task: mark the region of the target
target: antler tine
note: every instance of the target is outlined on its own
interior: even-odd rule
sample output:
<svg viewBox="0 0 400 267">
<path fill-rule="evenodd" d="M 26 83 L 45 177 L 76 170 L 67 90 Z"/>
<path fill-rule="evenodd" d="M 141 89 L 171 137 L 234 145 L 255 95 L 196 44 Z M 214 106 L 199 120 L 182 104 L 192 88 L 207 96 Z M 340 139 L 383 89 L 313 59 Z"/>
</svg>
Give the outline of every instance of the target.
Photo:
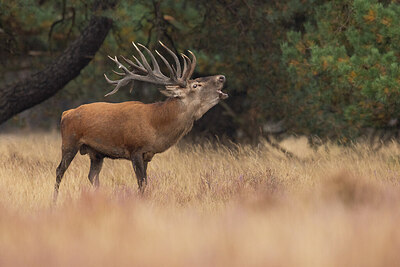
<svg viewBox="0 0 400 267">
<path fill-rule="evenodd" d="M 122 70 L 126 73 L 131 73 L 124 65 L 119 62 L 117 57 L 116 56 L 113 58 L 110 56 L 108 56 L 109 58 L 110 59 L 118 65 L 118 68 L 122 68 Z"/>
<path fill-rule="evenodd" d="M 144 67 L 142 63 L 133 55 L 131 56 L 134 58 L 138 65 L 144 69 Z"/>
<path fill-rule="evenodd" d="M 121 55 L 121 56 L 126 63 L 127 63 L 134 68 L 134 69 L 143 74 L 147 74 L 147 70 L 142 66 L 142 67 L 138 65 L 137 65 L 130 60 Z"/>
<path fill-rule="evenodd" d="M 174 52 L 172 51 L 165 45 L 160 41 L 159 42 L 173 58 L 175 61 L 176 67 L 176 71 L 177 77 L 181 77 L 181 66 L 178 58 Z"/>
<path fill-rule="evenodd" d="M 120 76 L 124 76 L 126 74 L 124 73 L 120 73 L 116 71 L 112 70 L 113 72 L 114 73 Z"/>
<path fill-rule="evenodd" d="M 181 55 L 183 59 L 183 66 L 184 64 L 183 69 L 181 79 L 186 79 L 184 78 L 186 75 L 188 70 L 187 66 L 188 68 L 188 64 L 190 67 L 191 62 L 190 60 L 185 54 L 181 53 Z M 189 64 L 187 63 L 188 61 L 189 63 Z"/>
<path fill-rule="evenodd" d="M 116 87 L 115 86 L 114 90 L 106 94 L 105 97 L 115 94 L 119 89 L 121 87 L 124 85 L 126 85 L 126 83 L 118 83 Z"/>
<path fill-rule="evenodd" d="M 118 91 L 120 87 L 124 86 L 129 83 L 129 79 L 126 77 L 120 80 L 117 80 L 113 81 L 109 79 L 106 75 L 105 73 L 104 76 L 108 83 L 113 84 L 117 84 L 115 88 L 110 92 L 105 95 L 106 98 L 108 96 L 114 94 Z"/>
<path fill-rule="evenodd" d="M 151 59 L 153 66 L 155 74 L 160 76 L 164 78 L 168 78 L 160 71 L 160 68 L 155 58 L 149 49 L 143 45 L 139 43 L 137 44 L 142 47 L 149 55 L 151 58 Z"/>
<path fill-rule="evenodd" d="M 192 55 L 192 59 L 190 69 L 190 71 L 187 78 L 190 78 L 192 76 L 196 66 L 197 60 L 195 55 L 189 50 L 187 51 Z"/>
<path fill-rule="evenodd" d="M 187 65 L 186 71 L 182 74 L 182 79 L 185 80 L 189 79 L 190 78 L 190 74 L 191 70 L 192 62 L 189 57 L 184 54 L 183 55 L 183 56 Z"/>
<path fill-rule="evenodd" d="M 103 74 L 107 82 L 111 84 L 117 84 L 118 82 L 118 80 L 116 80 L 114 81 L 109 79 L 106 74 Z"/>
<path fill-rule="evenodd" d="M 154 76 L 154 75 L 150 66 L 147 60 L 144 55 L 136 45 L 133 41 L 132 43 L 133 45 L 137 51 L 142 61 L 144 67 L 147 71 L 149 76 Z"/>
<path fill-rule="evenodd" d="M 176 82 L 178 82 L 177 77 L 176 79 L 174 71 L 168 61 L 156 50 L 155 50 L 157 54 L 162 60 L 168 69 L 170 74 L 170 79 Z"/>
</svg>

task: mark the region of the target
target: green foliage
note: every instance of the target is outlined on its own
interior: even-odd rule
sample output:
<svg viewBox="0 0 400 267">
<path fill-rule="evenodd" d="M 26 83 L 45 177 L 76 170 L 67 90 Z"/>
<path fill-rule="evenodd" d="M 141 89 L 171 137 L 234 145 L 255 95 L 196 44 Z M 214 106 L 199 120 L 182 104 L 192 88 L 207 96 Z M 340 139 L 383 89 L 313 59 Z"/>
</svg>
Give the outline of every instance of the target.
<svg viewBox="0 0 400 267">
<path fill-rule="evenodd" d="M 282 59 L 286 66 L 289 74 L 292 89 L 287 94 L 291 107 L 289 116 L 293 129 L 299 132 L 310 134 L 316 134 L 322 137 L 340 137 L 346 140 L 360 135 L 366 127 L 379 128 L 387 127 L 392 119 L 399 117 L 400 108 L 399 104 L 400 96 L 400 70 L 398 60 L 400 56 L 399 40 L 400 36 L 400 6 L 396 3 L 392 3 L 386 6 L 375 0 L 343 0 L 328 2 L 315 8 L 315 22 L 306 23 L 304 33 L 290 31 L 287 35 L 287 42 L 282 44 L 283 55 Z"/>
<path fill-rule="evenodd" d="M 111 89 L 102 77 L 103 73 L 109 74 L 114 65 L 107 59 L 107 55 L 130 55 L 134 51 L 130 41 L 143 43 L 153 49 L 160 49 L 156 41 L 161 40 L 179 52 L 189 49 L 196 53 L 199 62 L 194 77 L 222 73 L 228 78 L 228 92 L 231 96 L 226 102 L 230 108 L 221 109 L 204 120 L 204 128 L 213 134 L 226 133 L 231 129 L 239 129 L 249 138 L 256 138 L 265 123 L 284 120 L 288 129 L 295 133 L 347 140 L 359 136 L 366 127 L 379 129 L 387 127 L 388 123 L 399 117 L 400 71 L 398 60 L 400 56 L 400 5 L 395 2 L 385 3 L 374 0 L 307 0 L 265 1 L 257 0 L 237 1 L 231 0 L 187 1 L 167 0 L 154 1 L 140 0 L 135 1 L 121 0 L 110 10 L 93 10 L 94 0 L 67 0 L 54 2 L 49 0 L 22 0 L 10 1 L 0 0 L 0 78 L 3 84 L 15 80 L 46 66 L 55 58 L 77 37 L 93 15 L 107 16 L 113 19 L 114 24 L 102 47 L 88 67 L 58 95 L 32 111 L 57 118 L 63 110 L 86 102 L 99 101 L 120 101 L 130 99 L 151 102 L 163 98 L 152 86 L 137 84 L 132 96 L 125 90 L 109 99 L 102 97 Z"/>
</svg>

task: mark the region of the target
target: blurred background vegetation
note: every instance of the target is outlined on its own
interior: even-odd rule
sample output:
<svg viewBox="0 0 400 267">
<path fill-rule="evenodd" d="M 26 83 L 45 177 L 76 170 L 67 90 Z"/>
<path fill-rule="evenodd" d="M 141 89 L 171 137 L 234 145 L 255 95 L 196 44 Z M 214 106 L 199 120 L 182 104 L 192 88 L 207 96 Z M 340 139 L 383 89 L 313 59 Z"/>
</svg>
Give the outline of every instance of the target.
<svg viewBox="0 0 400 267">
<path fill-rule="evenodd" d="M 360 0 L 269 0 L 210 0 L 206 1 L 184 0 L 115 0 L 112 9 L 93 9 L 94 0 L 62 0 L 58 1 L 42 0 L 0 0 L 0 89 L 44 68 L 62 53 L 71 42 L 77 38 L 93 16 L 104 16 L 113 20 L 113 26 L 95 57 L 80 75 L 54 96 L 39 105 L 19 114 L 0 126 L 3 131 L 18 128 L 39 129 L 51 129 L 56 128 L 62 111 L 86 103 L 98 101 L 117 101 L 137 100 L 148 103 L 164 99 L 156 88 L 145 84 L 136 85 L 131 95 L 128 87 L 108 99 L 103 96 L 112 89 L 103 78 L 103 73 L 109 74 L 114 67 L 107 55 L 129 55 L 133 53 L 132 41 L 139 42 L 155 50 L 158 39 L 180 52 L 190 49 L 197 55 L 198 63 L 194 77 L 224 73 L 228 81 L 227 88 L 230 98 L 210 111 L 196 123 L 190 138 L 228 138 L 235 141 L 246 141 L 256 143 L 259 138 L 273 136 L 279 139 L 292 134 L 308 136 L 311 142 L 331 140 L 347 143 L 362 137 L 389 139 L 398 137 L 399 130 L 400 92 L 400 5 L 394 1 Z"/>
</svg>

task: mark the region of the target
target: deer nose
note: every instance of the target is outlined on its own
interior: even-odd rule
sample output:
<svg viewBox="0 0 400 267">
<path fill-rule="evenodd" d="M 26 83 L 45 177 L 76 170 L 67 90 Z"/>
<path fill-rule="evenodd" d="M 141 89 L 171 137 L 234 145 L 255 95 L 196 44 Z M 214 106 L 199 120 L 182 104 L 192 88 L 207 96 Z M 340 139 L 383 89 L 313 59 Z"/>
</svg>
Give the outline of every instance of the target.
<svg viewBox="0 0 400 267">
<path fill-rule="evenodd" d="M 226 79 L 225 76 L 222 75 L 218 77 L 218 81 L 222 83 L 224 83 Z"/>
</svg>

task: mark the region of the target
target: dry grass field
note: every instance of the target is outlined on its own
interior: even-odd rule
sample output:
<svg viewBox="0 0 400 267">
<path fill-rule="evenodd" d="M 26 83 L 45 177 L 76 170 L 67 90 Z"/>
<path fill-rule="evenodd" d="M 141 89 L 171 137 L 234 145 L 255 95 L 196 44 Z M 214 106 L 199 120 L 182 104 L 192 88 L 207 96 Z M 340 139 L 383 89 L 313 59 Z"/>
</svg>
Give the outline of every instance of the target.
<svg viewBox="0 0 400 267">
<path fill-rule="evenodd" d="M 311 150 L 303 139 L 287 140 L 281 144 L 295 153 L 300 159 L 288 159 L 265 144 L 253 149 L 247 146 L 233 146 L 229 148 L 214 145 L 192 146 L 181 144 L 155 157 L 149 166 L 149 183 L 143 196 L 138 193 L 136 180 L 129 161 L 106 160 L 100 176 L 100 189 L 95 191 L 88 182 L 89 158 L 77 155 L 62 181 L 58 203 L 53 206 L 51 201 L 56 168 L 60 159 L 60 138 L 57 133 L 32 134 L 0 134 L 0 266 L 400 266 L 400 145 L 393 144 L 375 153 L 362 145 L 346 148 L 330 145 L 328 150 Z"/>
</svg>

